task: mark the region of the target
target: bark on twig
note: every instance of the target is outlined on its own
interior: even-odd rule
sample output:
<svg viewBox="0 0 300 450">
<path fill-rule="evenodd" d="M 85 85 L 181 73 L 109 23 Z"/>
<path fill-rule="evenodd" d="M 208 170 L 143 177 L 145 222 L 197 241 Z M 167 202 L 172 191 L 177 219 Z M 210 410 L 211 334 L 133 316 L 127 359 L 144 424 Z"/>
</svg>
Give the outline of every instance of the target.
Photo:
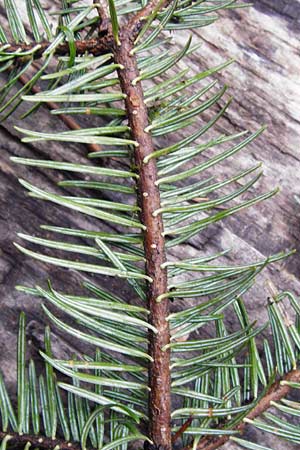
<svg viewBox="0 0 300 450">
<path fill-rule="evenodd" d="M 170 376 L 170 350 L 162 351 L 170 340 L 169 322 L 165 319 L 169 316 L 169 302 L 168 298 L 158 304 L 157 298 L 167 291 L 167 271 L 161 267 L 165 260 L 165 240 L 163 236 L 163 223 L 161 215 L 153 216 L 154 211 L 160 208 L 160 192 L 155 183 L 158 179 L 157 168 L 155 158 L 146 163 L 143 159 L 154 151 L 154 146 L 151 134 L 144 132 L 148 124 L 148 112 L 144 100 L 141 83 L 132 83 L 139 75 L 136 57 L 131 55 L 136 34 L 145 18 L 156 6 L 159 2 L 157 0 L 152 2 L 132 19 L 127 26 L 120 31 L 119 36 L 121 45 L 115 45 L 115 61 L 124 67 L 118 71 L 122 90 L 126 95 L 125 103 L 129 125 L 131 129 L 132 137 L 138 144 L 135 154 L 135 163 L 139 175 L 138 184 L 138 194 L 141 211 L 141 221 L 147 227 L 144 236 L 144 246 L 146 261 L 146 274 L 152 278 L 153 282 L 148 285 L 147 292 L 148 307 L 150 311 L 149 321 L 157 328 L 157 334 L 150 332 L 149 343 L 149 353 L 153 360 L 149 369 L 149 385 L 151 390 L 149 396 L 149 434 L 156 447 L 160 447 L 166 450 L 170 450 L 172 446 L 171 437 L 171 399 Z"/>
<path fill-rule="evenodd" d="M 74 42 L 76 49 L 76 54 L 79 55 L 87 53 L 96 56 L 100 55 L 104 53 L 112 50 L 114 43 L 113 35 L 108 32 L 102 36 L 98 39 L 78 40 Z M 15 44 L 11 45 L 5 49 L 5 53 L 14 53 L 19 50 L 26 52 L 33 49 L 38 45 L 35 43 L 31 43 L 29 44 Z M 54 54 L 60 56 L 69 55 L 69 45 L 67 41 L 57 46 L 55 50 Z M 39 47 L 34 53 L 34 59 L 38 59 L 42 57 L 44 52 L 48 48 L 51 43 L 47 41 L 39 43 Z M 25 56 L 19 55 L 20 59 Z"/>
<path fill-rule="evenodd" d="M 116 61 L 123 65 L 124 69 L 119 71 L 122 90 L 127 96 L 126 101 L 126 109 L 133 139 L 140 145 L 135 152 L 135 162 L 139 176 L 138 185 L 138 193 L 141 210 L 141 221 L 147 228 L 144 234 L 144 244 L 146 263 L 146 274 L 152 278 L 153 282 L 149 284 L 147 289 L 148 307 L 150 311 L 149 321 L 157 328 L 157 335 L 151 332 L 149 352 L 153 359 L 150 368 L 149 381 L 151 390 L 150 395 L 150 438 L 154 441 L 156 446 L 161 446 L 166 450 L 171 449 L 170 408 L 170 352 L 161 349 L 169 343 L 170 337 L 169 323 L 166 319 L 169 314 L 169 300 L 157 303 L 156 299 L 167 290 L 167 271 L 160 266 L 165 262 L 165 242 L 163 236 L 163 225 L 161 216 L 154 217 L 153 212 L 160 208 L 160 196 L 158 188 L 155 184 L 157 177 L 156 161 L 152 159 L 146 165 L 143 161 L 145 157 L 154 151 L 151 135 L 147 134 L 144 130 L 148 124 L 148 114 L 146 109 L 140 84 L 133 86 L 132 82 L 139 74 L 135 58 L 129 55 L 132 48 L 129 40 L 120 33 L 121 45 L 116 53 Z"/>
</svg>

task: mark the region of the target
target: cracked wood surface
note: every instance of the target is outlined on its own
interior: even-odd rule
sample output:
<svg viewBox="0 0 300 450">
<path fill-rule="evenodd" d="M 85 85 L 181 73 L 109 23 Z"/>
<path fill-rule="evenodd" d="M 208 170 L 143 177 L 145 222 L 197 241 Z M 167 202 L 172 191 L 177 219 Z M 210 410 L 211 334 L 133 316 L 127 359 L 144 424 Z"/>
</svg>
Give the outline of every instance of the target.
<svg viewBox="0 0 300 450">
<path fill-rule="evenodd" d="M 237 170 L 263 161 L 265 174 L 255 192 L 262 192 L 279 185 L 282 189 L 277 196 L 266 202 L 226 220 L 191 240 L 184 248 L 192 256 L 231 247 L 230 262 L 241 263 L 287 249 L 300 247 L 300 208 L 295 199 L 295 195 L 300 195 L 300 111 L 299 104 L 300 86 L 299 75 L 300 59 L 298 34 L 300 25 L 300 2 L 296 0 L 256 0 L 252 9 L 223 12 L 221 19 L 215 24 L 195 32 L 195 41 L 201 41 L 202 45 L 188 63 L 193 71 L 213 66 L 231 57 L 236 58 L 236 63 L 218 75 L 220 82 L 229 85 L 229 94 L 234 96 L 234 102 L 216 128 L 218 132 L 237 131 L 247 128 L 254 131 L 265 122 L 268 126 L 267 131 L 255 142 L 231 161 L 232 168 Z M 125 299 L 131 297 L 130 292 L 124 283 L 103 277 L 92 277 L 30 260 L 19 253 L 12 244 L 17 232 L 38 234 L 40 223 L 56 224 L 61 223 L 67 226 L 96 228 L 99 224 L 93 219 L 80 216 L 46 203 L 27 197 L 16 178 L 21 177 L 46 187 L 59 180 L 61 175 L 52 171 L 45 171 L 13 165 L 8 158 L 13 155 L 82 161 L 86 152 L 84 146 L 54 143 L 25 145 L 20 143 L 16 132 L 12 126 L 21 110 L 0 127 L 0 279 L 1 307 L 0 330 L 0 362 L 11 387 L 15 382 L 15 353 L 18 315 L 21 310 L 26 310 L 28 323 L 29 354 L 37 358 L 37 350 L 41 345 L 44 319 L 39 306 L 39 301 L 14 290 L 16 284 L 33 285 L 49 278 L 55 280 L 55 288 L 63 288 L 65 292 L 78 290 L 78 279 L 91 279 L 122 293 Z M 296 254 L 284 263 L 274 265 L 258 278 L 257 284 L 246 297 L 247 305 L 252 317 L 261 320 L 266 318 L 264 307 L 268 294 L 265 280 L 270 279 L 280 288 L 293 290 L 296 294 L 300 294 L 300 256 Z M 67 357 L 75 349 L 72 339 L 65 336 L 63 340 L 59 338 L 60 332 L 54 332 L 54 349 L 61 358 Z M 46 129 L 64 128 L 63 124 L 54 120 L 43 107 L 38 114 L 39 127 Z M 33 129 L 36 125 L 36 116 L 28 118 L 26 126 Z M 183 33 L 173 37 L 179 44 L 184 43 L 187 35 Z M 272 439 L 263 437 L 260 443 L 272 447 Z M 225 166 L 220 166 L 214 173 L 221 178 Z M 103 225 L 102 229 L 109 231 L 113 226 Z M 49 2 L 49 9 L 54 9 L 55 2 Z M 24 7 L 24 1 L 18 0 L 20 7 Z M 277 439 L 274 448 L 280 449 Z M 76 350 L 81 348 L 76 341 Z M 287 443 L 281 448 L 289 448 Z M 5 19 L 0 15 L 1 23 Z M 86 118 L 83 123 L 89 124 Z"/>
</svg>

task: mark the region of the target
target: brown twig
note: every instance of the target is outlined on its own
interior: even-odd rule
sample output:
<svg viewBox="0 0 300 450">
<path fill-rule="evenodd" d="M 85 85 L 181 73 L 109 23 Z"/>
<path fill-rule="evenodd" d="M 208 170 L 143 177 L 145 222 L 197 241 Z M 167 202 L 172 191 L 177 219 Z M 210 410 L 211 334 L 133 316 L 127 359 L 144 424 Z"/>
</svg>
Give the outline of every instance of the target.
<svg viewBox="0 0 300 450">
<path fill-rule="evenodd" d="M 193 417 L 189 417 L 183 424 L 179 429 L 172 437 L 172 444 L 175 444 L 177 441 L 182 435 L 190 426 L 193 420 Z"/>
<path fill-rule="evenodd" d="M 10 436 L 9 445 L 15 448 L 23 447 L 29 442 L 34 448 L 38 448 L 47 450 L 57 448 L 60 450 L 81 450 L 81 445 L 78 443 L 71 442 L 60 439 L 47 437 L 38 435 L 19 434 L 14 432 L 0 432 L 0 443 L 5 437 Z"/>
<path fill-rule="evenodd" d="M 131 37 L 131 41 L 133 42 L 134 41 L 144 22 L 148 19 L 149 15 L 153 12 L 155 8 L 159 5 L 161 10 L 173 1 L 171 0 L 154 0 L 149 3 L 141 10 L 134 16 L 132 18 L 128 23 L 126 27 L 128 35 L 132 36 Z"/>
<path fill-rule="evenodd" d="M 136 32 L 139 28 L 144 16 L 153 10 L 159 2 L 155 0 L 130 20 L 129 24 L 120 30 L 119 37 L 121 45 L 115 45 L 114 53 L 116 61 L 124 68 L 118 71 L 122 91 L 126 96 L 125 103 L 129 125 L 131 129 L 132 137 L 138 144 L 135 153 L 135 163 L 139 176 L 137 184 L 138 192 L 138 198 L 141 210 L 141 220 L 146 228 L 144 235 L 144 246 L 146 262 L 146 274 L 154 281 L 148 285 L 147 292 L 148 307 L 150 311 L 149 321 L 155 326 L 157 333 L 150 332 L 149 343 L 149 352 L 152 359 L 149 369 L 149 386 L 151 390 L 149 396 L 149 434 L 156 447 L 166 450 L 170 450 L 172 446 L 171 437 L 171 400 L 170 377 L 170 351 L 163 348 L 170 342 L 170 333 L 169 324 L 166 319 L 169 314 L 169 299 L 157 303 L 157 298 L 167 291 L 167 271 L 161 267 L 166 260 L 165 251 L 165 240 L 163 236 L 163 223 L 161 215 L 154 216 L 153 212 L 160 208 L 160 193 L 156 183 L 158 178 L 156 160 L 152 159 L 145 164 L 144 159 L 154 151 L 154 145 L 151 134 L 145 132 L 148 122 L 148 112 L 145 103 L 141 83 L 132 82 L 139 76 L 136 57 L 132 56 L 133 42 Z"/>
<path fill-rule="evenodd" d="M 74 42 L 76 49 L 76 55 L 87 53 L 97 56 L 109 51 L 113 49 L 114 41 L 112 34 L 108 32 L 102 36 L 98 39 L 78 40 Z M 26 52 L 33 49 L 38 45 L 35 43 L 31 43 L 29 44 L 15 44 L 11 45 L 5 49 L 5 53 L 14 53 L 19 50 Z M 39 43 L 39 47 L 34 53 L 34 59 L 38 59 L 42 57 L 44 52 L 48 48 L 51 43 L 47 41 Z M 69 46 L 68 42 L 64 42 L 56 47 L 55 51 L 55 55 L 63 56 L 69 54 Z M 21 56 L 15 55 L 21 58 L 25 56 L 19 55 Z"/>
<path fill-rule="evenodd" d="M 144 131 L 148 124 L 148 113 L 144 102 L 142 89 L 140 84 L 133 86 L 132 81 L 139 75 L 135 57 L 129 56 L 133 46 L 127 37 L 120 33 L 121 46 L 116 51 L 116 61 L 123 65 L 124 69 L 119 71 L 119 75 L 122 90 L 127 96 L 125 101 L 126 105 L 127 115 L 133 138 L 139 145 L 135 153 L 135 162 L 139 176 L 138 185 L 139 202 L 141 209 L 141 219 L 146 228 L 144 235 L 144 244 L 146 263 L 146 274 L 152 278 L 153 282 L 149 284 L 147 291 L 148 305 L 150 312 L 150 321 L 157 330 L 157 334 L 151 333 L 149 350 L 153 361 L 150 365 L 149 381 L 151 390 L 150 395 L 150 436 L 156 446 L 161 446 L 166 450 L 170 450 L 171 446 L 170 413 L 170 353 L 161 349 L 169 343 L 170 336 L 169 325 L 166 318 L 169 314 L 169 300 L 158 303 L 156 300 L 159 296 L 167 291 L 167 271 L 160 266 L 165 262 L 165 242 L 163 236 L 163 224 L 161 216 L 154 217 L 153 212 L 160 208 L 160 196 L 158 188 L 155 184 L 157 177 L 156 161 L 152 159 L 147 164 L 143 163 L 144 158 L 154 151 L 152 136 Z"/>
<path fill-rule="evenodd" d="M 110 25 L 108 9 L 107 8 L 107 2 L 103 2 L 102 0 L 93 0 L 93 2 L 96 6 L 96 8 L 99 18 L 99 22 L 98 31 L 100 37 L 106 31 L 107 31 Z"/>
<path fill-rule="evenodd" d="M 278 401 L 287 396 L 291 389 L 290 386 L 281 384 L 281 381 L 287 381 L 300 382 L 300 370 L 294 370 L 283 377 L 283 379 L 275 382 L 268 391 L 246 417 L 246 419 L 252 420 L 260 416 L 261 414 L 269 409 L 271 405 L 271 402 Z M 228 436 L 224 436 L 216 437 L 208 436 L 199 441 L 197 446 L 197 450 L 215 450 L 219 448 L 227 442 L 231 438 Z M 241 433 L 245 430 L 246 423 L 242 421 L 235 429 Z M 181 450 L 188 450 L 192 447 L 188 446 Z"/>
</svg>

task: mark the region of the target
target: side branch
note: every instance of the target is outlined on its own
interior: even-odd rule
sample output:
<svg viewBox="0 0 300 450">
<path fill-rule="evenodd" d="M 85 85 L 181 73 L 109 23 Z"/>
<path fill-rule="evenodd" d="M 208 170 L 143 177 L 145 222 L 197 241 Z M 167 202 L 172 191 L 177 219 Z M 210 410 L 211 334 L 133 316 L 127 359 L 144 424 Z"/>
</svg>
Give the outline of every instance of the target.
<svg viewBox="0 0 300 450">
<path fill-rule="evenodd" d="M 107 33 L 109 26 L 111 32 L 111 26 L 109 17 L 108 6 L 107 2 L 102 0 L 93 0 L 93 2 L 96 6 L 99 18 L 98 31 L 99 37 L 103 34 Z"/>
<path fill-rule="evenodd" d="M 253 420 L 269 409 L 271 405 L 271 402 L 278 401 L 286 397 L 292 388 L 286 385 L 281 385 L 281 381 L 287 381 L 300 382 L 300 370 L 295 370 L 290 372 L 281 380 L 277 381 L 272 385 L 267 393 L 261 399 L 255 407 L 250 412 L 246 417 L 246 419 Z M 228 436 L 222 436 L 217 438 L 209 437 L 204 438 L 200 440 L 196 450 L 216 450 L 227 442 L 231 438 Z M 246 427 L 246 423 L 242 421 L 235 429 L 242 433 Z M 187 450 L 191 447 L 187 447 L 182 450 Z"/>
<path fill-rule="evenodd" d="M 79 55 L 86 53 L 97 56 L 112 50 L 113 49 L 114 41 L 112 34 L 108 33 L 98 39 L 92 39 L 74 42 L 76 49 L 76 54 Z M 18 57 L 17 51 L 26 52 L 30 52 L 32 49 L 34 59 L 38 59 L 42 57 L 44 52 L 52 44 L 48 41 L 46 42 L 26 44 L 15 44 L 11 45 L 3 50 L 7 54 L 11 53 Z M 65 42 L 57 46 L 54 53 L 60 56 L 68 55 L 70 51 L 68 42 Z M 19 56 L 20 58 L 25 57 L 21 53 Z M 38 44 L 40 46 L 34 51 Z"/>
<path fill-rule="evenodd" d="M 149 3 L 141 10 L 135 15 L 132 18 L 128 23 L 126 27 L 128 35 L 130 35 L 130 37 L 132 42 L 134 41 L 144 22 L 147 20 L 149 15 L 159 6 L 160 10 L 161 10 L 173 1 L 171 0 L 153 0 Z"/>
</svg>

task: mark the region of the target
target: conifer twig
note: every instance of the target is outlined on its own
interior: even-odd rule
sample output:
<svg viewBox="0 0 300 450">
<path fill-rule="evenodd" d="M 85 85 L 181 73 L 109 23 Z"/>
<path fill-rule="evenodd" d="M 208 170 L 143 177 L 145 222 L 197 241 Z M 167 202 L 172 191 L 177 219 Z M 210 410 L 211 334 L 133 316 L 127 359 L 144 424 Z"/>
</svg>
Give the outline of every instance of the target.
<svg viewBox="0 0 300 450">
<path fill-rule="evenodd" d="M 88 53 L 95 56 L 108 52 L 114 53 L 114 62 L 118 64 L 118 76 L 124 99 L 129 128 L 135 145 L 134 154 L 134 166 L 137 171 L 136 177 L 138 202 L 140 209 L 140 220 L 145 229 L 143 239 L 145 258 L 145 274 L 149 280 L 146 292 L 149 314 L 149 321 L 152 326 L 149 332 L 149 355 L 151 359 L 149 366 L 149 428 L 148 433 L 154 449 L 171 450 L 173 445 L 186 431 L 193 421 L 193 417 L 189 417 L 174 435 L 171 434 L 171 387 L 170 364 L 170 328 L 168 319 L 171 301 L 168 297 L 158 301 L 168 290 L 166 262 L 166 249 L 162 215 L 157 213 L 161 210 L 160 192 L 158 186 L 158 172 L 156 158 L 148 158 L 154 152 L 155 148 L 152 136 L 147 130 L 149 123 L 149 114 L 144 98 L 137 61 L 137 57 L 134 53 L 134 42 L 144 23 L 154 10 L 161 10 L 170 4 L 172 0 L 152 0 L 141 10 L 130 18 L 127 24 L 118 27 L 118 20 L 112 21 L 115 26 L 115 41 L 105 3 L 93 1 L 99 16 L 98 37 L 74 42 L 77 54 Z M 79 450 L 79 444 L 43 437 L 1 432 L 0 438 L 11 436 L 11 443 L 17 446 L 29 443 L 42 449 L 58 447 L 62 450 Z M 256 404 L 245 419 L 251 420 L 259 416 L 270 407 L 272 401 L 280 400 L 288 394 L 291 388 L 276 381 Z M 214 436 L 206 436 L 198 442 L 197 450 L 215 450 L 229 440 L 229 436 Z M 14 53 L 19 49 L 26 51 L 32 50 L 34 59 L 41 57 L 49 46 L 50 42 L 42 42 L 36 50 L 33 44 L 12 45 L 4 51 Z M 76 130 L 80 129 L 79 123 L 62 113 L 59 118 L 71 129 Z M 59 45 L 55 51 L 55 55 L 68 55 L 70 50 L 68 42 Z M 300 381 L 300 371 L 296 370 L 286 375 L 282 380 L 291 381 Z M 235 427 L 236 431 L 242 433 L 245 427 L 245 421 Z M 47 102 L 48 109 L 59 109 L 55 103 Z M 91 151 L 99 151 L 98 145 L 89 144 Z M 23 74 L 19 81 L 26 83 L 30 80 Z M 36 86 L 31 89 L 37 93 L 41 90 Z M 15 58 L 25 57 L 16 53 Z M 192 200 L 195 202 L 204 200 L 200 198 Z M 182 449 L 189 450 L 191 445 Z"/>
<path fill-rule="evenodd" d="M 144 158 L 153 152 L 154 148 L 151 135 L 144 131 L 148 124 L 148 113 L 144 102 L 142 89 L 140 83 L 133 85 L 132 81 L 139 76 L 135 57 L 129 56 L 132 48 L 130 41 L 120 32 L 121 45 L 116 53 L 116 60 L 125 68 L 119 72 L 122 91 L 126 94 L 126 109 L 130 127 L 132 131 L 132 137 L 139 145 L 135 153 L 135 164 L 138 168 L 139 177 L 138 182 L 138 194 L 141 211 L 141 221 L 147 228 L 144 235 L 144 246 L 146 262 L 146 273 L 153 281 L 147 288 L 148 307 L 150 311 L 149 321 L 157 330 L 157 334 L 151 333 L 149 353 L 153 360 L 150 367 L 149 384 L 151 389 L 150 396 L 150 437 L 154 442 L 156 446 L 161 446 L 166 450 L 170 450 L 171 446 L 170 413 L 170 350 L 163 351 L 163 347 L 169 344 L 170 336 L 169 324 L 166 319 L 169 314 L 169 299 L 158 303 L 156 299 L 167 291 L 167 270 L 160 268 L 165 261 L 165 241 L 163 235 L 163 224 L 161 215 L 154 217 L 153 212 L 160 208 L 160 197 L 159 190 L 155 183 L 158 178 L 155 158 L 151 159 L 148 163 L 144 163 Z"/>
<path fill-rule="evenodd" d="M 98 29 L 99 37 L 106 31 L 104 30 L 108 30 L 109 24 L 109 15 L 107 9 L 107 5 L 106 1 L 105 3 L 101 0 L 93 0 L 93 2 L 96 6 L 96 9 L 98 13 L 99 19 L 99 24 Z"/>
<path fill-rule="evenodd" d="M 282 381 L 300 382 L 300 370 L 293 370 L 285 375 L 282 379 L 275 382 L 271 386 L 267 393 L 261 399 L 257 404 L 249 413 L 244 420 L 244 422 L 242 422 L 234 429 L 242 433 L 247 425 L 245 419 L 253 420 L 261 415 L 261 414 L 269 409 L 271 405 L 271 402 L 278 401 L 286 397 L 291 390 L 290 386 L 281 384 Z M 227 435 L 218 437 L 210 436 L 204 438 L 200 440 L 197 446 L 197 450 L 216 450 L 226 443 L 231 437 Z M 189 450 L 192 446 L 187 446 L 181 450 Z"/>
<path fill-rule="evenodd" d="M 114 42 L 112 34 L 107 32 L 108 33 L 103 33 L 104 35 L 97 39 L 75 40 L 74 43 L 76 50 L 77 55 L 88 53 L 94 56 L 97 56 L 112 50 Z M 5 51 L 7 53 L 14 53 L 20 50 L 23 52 L 29 52 L 38 46 L 36 43 L 25 44 L 19 43 L 21 44 L 13 44 L 6 48 Z M 46 49 L 50 46 L 51 42 L 45 41 L 38 44 L 39 47 L 35 50 L 33 55 L 34 59 L 38 59 L 42 57 Z M 69 46 L 68 42 L 64 42 L 57 46 L 54 52 L 55 55 L 62 56 L 69 54 Z M 16 58 L 24 58 L 24 56 L 16 54 Z"/>
<path fill-rule="evenodd" d="M 151 1 L 130 20 L 126 26 L 127 34 L 130 38 L 132 42 L 134 41 L 144 22 L 148 19 L 149 15 L 153 12 L 158 5 L 160 5 L 160 10 L 161 10 L 173 1 L 171 0 L 154 0 L 152 1 Z"/>
<path fill-rule="evenodd" d="M 189 417 L 178 430 L 172 437 L 172 444 L 175 444 L 177 441 L 182 435 L 189 427 L 191 424 L 193 420 L 193 417 Z"/>
<path fill-rule="evenodd" d="M 148 113 L 143 94 L 143 90 L 140 82 L 136 83 L 134 81 L 139 75 L 136 56 L 132 56 L 133 43 L 136 35 L 145 17 L 159 4 L 160 0 L 154 0 L 132 18 L 126 26 L 119 32 L 120 45 L 115 44 L 114 54 L 116 62 L 120 64 L 122 68 L 118 70 L 122 92 L 126 94 L 125 103 L 128 120 L 132 136 L 138 145 L 135 151 L 135 164 L 138 169 L 139 178 L 137 182 L 138 198 L 141 210 L 140 218 L 146 229 L 144 236 L 144 247 L 146 262 L 146 274 L 154 281 L 148 285 L 147 294 L 148 308 L 150 312 L 149 321 L 156 328 L 157 334 L 150 331 L 149 348 L 149 353 L 152 358 L 149 369 L 149 385 L 150 389 L 149 400 L 149 435 L 156 448 L 171 450 L 172 446 L 171 437 L 171 397 L 170 374 L 170 350 L 163 350 L 170 341 L 170 333 L 169 322 L 166 320 L 169 314 L 169 299 L 165 299 L 161 302 L 157 302 L 158 297 L 167 292 L 167 270 L 161 266 L 166 261 L 165 250 L 165 239 L 163 235 L 163 222 L 161 214 L 154 217 L 153 213 L 160 208 L 160 193 L 156 182 L 158 178 L 156 161 L 153 157 L 149 162 L 144 162 L 146 156 L 150 155 L 154 150 L 154 144 L 151 134 L 144 131 L 148 125 Z M 162 7 L 169 2 L 161 2 Z"/>
</svg>

